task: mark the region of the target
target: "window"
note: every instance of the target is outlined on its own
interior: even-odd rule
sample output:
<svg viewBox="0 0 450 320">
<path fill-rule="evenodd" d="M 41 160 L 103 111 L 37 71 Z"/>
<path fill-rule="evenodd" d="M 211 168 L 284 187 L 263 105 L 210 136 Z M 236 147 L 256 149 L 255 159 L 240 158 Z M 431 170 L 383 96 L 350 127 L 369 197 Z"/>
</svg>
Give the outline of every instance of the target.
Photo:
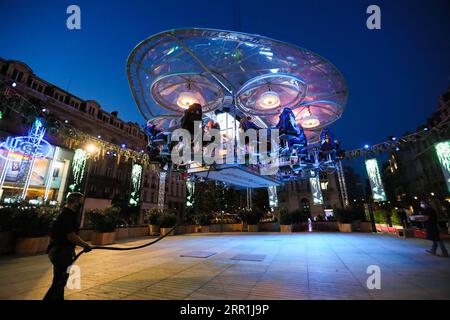
<svg viewBox="0 0 450 320">
<path fill-rule="evenodd" d="M 108 167 L 106 171 L 106 176 L 108 177 L 112 177 L 113 172 L 113 168 L 112 167 Z"/>
</svg>

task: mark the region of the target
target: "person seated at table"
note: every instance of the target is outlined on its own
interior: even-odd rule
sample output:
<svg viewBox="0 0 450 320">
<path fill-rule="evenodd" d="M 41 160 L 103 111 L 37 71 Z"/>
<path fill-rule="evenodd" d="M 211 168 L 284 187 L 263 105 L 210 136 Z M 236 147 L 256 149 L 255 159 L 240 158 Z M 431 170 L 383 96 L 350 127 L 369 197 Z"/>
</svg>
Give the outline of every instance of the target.
<svg viewBox="0 0 450 320">
<path fill-rule="evenodd" d="M 184 112 L 184 114 L 180 121 L 181 123 L 181 128 L 188 130 L 191 134 L 193 137 L 194 133 L 195 125 L 195 121 L 197 121 L 202 122 L 203 114 L 201 105 L 197 103 L 194 103 L 189 106 Z"/>
<path fill-rule="evenodd" d="M 257 130 L 261 129 L 253 122 L 251 117 L 249 116 L 245 117 L 243 117 L 240 121 L 239 129 L 241 129 L 245 131 L 249 129 L 253 129 Z"/>
<path fill-rule="evenodd" d="M 286 134 L 287 135 L 292 135 L 297 136 L 299 132 L 298 131 L 298 127 L 295 121 L 295 117 L 291 109 L 286 107 L 283 110 L 279 117 L 279 120 L 276 126 L 279 130 L 280 131 L 280 135 Z"/>
<path fill-rule="evenodd" d="M 298 149 L 303 149 L 307 144 L 307 140 L 303 130 L 300 125 L 296 124 L 295 117 L 291 109 L 286 107 L 280 115 L 279 120 L 276 126 L 279 129 L 280 135 L 287 135 L 286 139 L 282 139 L 282 145 L 284 148 L 288 147 L 290 150 L 294 145 Z M 286 145 L 287 141 L 287 147 Z"/>
<path fill-rule="evenodd" d="M 327 128 L 323 129 L 320 135 L 320 140 L 321 150 L 324 151 L 334 150 L 337 149 L 337 145 L 334 138 L 334 134 L 328 129 Z"/>
<path fill-rule="evenodd" d="M 215 122 L 214 121 L 210 119 L 205 126 L 203 132 L 204 136 L 208 136 L 210 135 L 210 131 L 213 129 L 220 131 L 220 127 L 219 123 Z M 203 146 L 204 146 L 208 145 L 211 141 L 203 141 Z M 215 140 L 211 138 L 213 141 Z"/>
<path fill-rule="evenodd" d="M 191 135 L 191 147 L 193 151 L 191 154 L 192 158 L 195 152 L 200 152 L 202 145 L 202 136 L 201 138 L 202 130 L 202 121 L 203 117 L 202 106 L 197 103 L 193 103 L 185 110 L 180 122 L 180 127 L 188 131 Z M 201 135 L 195 138 L 195 134 Z"/>
<path fill-rule="evenodd" d="M 148 143 L 151 144 L 156 144 L 167 143 L 167 138 L 164 132 L 164 128 L 159 129 L 157 126 L 149 121 L 145 127 L 144 130 L 148 138 Z"/>
</svg>

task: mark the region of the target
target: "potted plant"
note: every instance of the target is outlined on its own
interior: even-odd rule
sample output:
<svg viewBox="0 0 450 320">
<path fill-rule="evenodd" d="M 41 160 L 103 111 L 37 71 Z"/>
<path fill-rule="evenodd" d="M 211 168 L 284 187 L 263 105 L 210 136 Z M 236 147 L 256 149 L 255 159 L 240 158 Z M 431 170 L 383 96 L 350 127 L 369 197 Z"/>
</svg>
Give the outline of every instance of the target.
<svg viewBox="0 0 450 320">
<path fill-rule="evenodd" d="M 16 238 L 15 252 L 21 254 L 33 254 L 45 252 L 50 240 L 49 235 L 50 227 L 52 222 L 58 214 L 58 209 L 51 207 L 43 207 L 39 208 L 35 207 L 18 207 L 13 218 L 13 231 Z"/>
<path fill-rule="evenodd" d="M 197 232 L 197 225 L 193 215 L 193 210 L 186 209 L 185 214 L 184 220 L 182 233 L 193 233 Z"/>
<path fill-rule="evenodd" d="M 362 232 L 372 232 L 372 225 L 368 211 L 364 211 L 363 209 L 359 208 L 357 210 L 356 208 L 356 213 L 359 217 L 360 216 L 359 230 Z"/>
<path fill-rule="evenodd" d="M 13 219 L 17 208 L 9 207 L 4 207 L 0 208 L 0 254 L 9 253 L 13 251 L 14 238 L 13 231 Z"/>
<path fill-rule="evenodd" d="M 295 210 L 293 210 L 290 214 L 291 218 L 291 222 L 293 225 L 292 227 L 293 231 L 306 231 L 308 226 L 307 223 L 308 218 L 307 214 L 303 211 L 299 209 Z"/>
<path fill-rule="evenodd" d="M 157 208 L 154 208 L 147 210 L 146 214 L 147 218 L 147 221 L 150 235 L 154 235 L 159 234 L 160 229 L 159 231 L 158 219 L 161 214 L 160 210 L 156 209 Z"/>
<path fill-rule="evenodd" d="M 352 232 L 352 230 L 353 212 L 350 210 L 342 208 L 340 208 L 336 210 L 336 218 L 338 222 L 339 231 L 342 232 Z"/>
<path fill-rule="evenodd" d="M 158 218 L 158 224 L 160 227 L 160 234 L 163 235 L 170 233 L 169 235 L 174 235 L 174 230 L 172 230 L 175 225 L 176 225 L 177 219 L 176 215 L 171 211 L 167 210 L 167 211 L 161 214 Z"/>
<path fill-rule="evenodd" d="M 206 233 L 210 232 L 210 224 L 211 224 L 209 215 L 206 213 L 200 213 L 197 217 L 197 221 L 200 226 L 201 226 L 201 231 L 202 233 Z"/>
<path fill-rule="evenodd" d="M 262 215 L 263 214 L 259 211 L 249 211 L 247 215 L 246 214 L 246 219 L 248 228 L 248 232 L 258 232 L 259 228 L 258 229 L 258 224 Z"/>
<path fill-rule="evenodd" d="M 387 213 L 385 210 L 379 209 L 373 212 L 375 222 L 377 231 L 380 232 L 388 232 L 388 224 Z"/>
<path fill-rule="evenodd" d="M 96 209 L 88 211 L 86 215 L 89 219 L 94 229 L 91 240 L 92 244 L 97 245 L 101 245 L 112 244 L 116 237 L 116 228 L 120 213 L 121 209 L 118 207 L 109 206 L 103 210 Z"/>
<path fill-rule="evenodd" d="M 279 213 L 280 231 L 283 233 L 287 233 L 292 232 L 292 217 L 289 213 L 287 209 L 288 208 L 282 208 Z"/>
</svg>

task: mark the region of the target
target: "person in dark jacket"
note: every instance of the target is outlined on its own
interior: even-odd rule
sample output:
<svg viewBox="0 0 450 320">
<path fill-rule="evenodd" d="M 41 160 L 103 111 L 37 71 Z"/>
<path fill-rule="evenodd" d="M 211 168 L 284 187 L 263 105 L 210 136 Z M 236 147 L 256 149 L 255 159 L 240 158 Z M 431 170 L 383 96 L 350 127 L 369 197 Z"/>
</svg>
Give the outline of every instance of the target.
<svg viewBox="0 0 450 320">
<path fill-rule="evenodd" d="M 191 134 L 193 137 L 194 135 L 196 126 L 195 121 L 202 122 L 203 116 L 202 107 L 199 103 L 194 103 L 189 106 L 189 108 L 184 111 L 184 114 L 181 120 L 181 128 L 188 130 Z"/>
<path fill-rule="evenodd" d="M 49 258 L 53 265 L 53 280 L 51 285 L 43 300 L 64 300 L 64 289 L 69 278 L 68 269 L 72 264 L 75 254 L 75 249 L 76 245 L 83 247 L 85 252 L 89 252 L 92 247 L 78 236 L 79 224 L 79 211 L 83 202 L 83 194 L 75 192 L 68 195 L 65 205 L 51 227 L 50 234 L 50 243 L 47 251 Z"/>
<path fill-rule="evenodd" d="M 438 245 L 440 246 L 442 253 L 442 257 L 449 257 L 448 252 L 443 242 L 440 238 L 439 230 L 437 213 L 429 204 L 424 201 L 420 201 L 420 205 L 423 211 L 423 215 L 427 217 L 426 222 L 427 239 L 433 241 L 432 249 L 426 251 L 431 254 L 436 255 Z"/>
</svg>

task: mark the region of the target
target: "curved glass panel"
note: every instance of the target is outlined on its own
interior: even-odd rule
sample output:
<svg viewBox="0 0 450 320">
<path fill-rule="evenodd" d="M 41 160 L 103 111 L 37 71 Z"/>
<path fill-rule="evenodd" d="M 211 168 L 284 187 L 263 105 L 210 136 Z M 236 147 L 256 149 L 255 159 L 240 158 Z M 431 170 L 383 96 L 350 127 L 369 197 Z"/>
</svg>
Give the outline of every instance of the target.
<svg viewBox="0 0 450 320">
<path fill-rule="evenodd" d="M 328 106 L 320 105 L 314 109 L 326 109 L 326 111 L 318 110 L 317 115 L 321 124 L 329 124 L 339 118 L 343 111 L 347 100 L 347 89 L 344 78 L 334 66 L 322 57 L 307 50 L 279 41 L 255 35 L 211 29 L 179 29 L 159 33 L 141 42 L 131 53 L 127 62 L 127 74 L 133 96 L 142 115 L 146 119 L 165 114 L 182 114 L 182 109 L 177 102 L 179 95 L 186 91 L 187 80 L 182 81 L 181 74 L 191 74 L 187 79 L 192 79 L 198 99 L 204 99 L 204 112 L 212 111 L 234 97 L 241 111 L 260 115 L 277 114 L 278 108 L 261 108 L 261 96 L 269 91 L 265 97 L 271 103 L 280 103 L 279 107 L 303 108 L 302 105 L 316 101 L 329 101 Z M 269 78 L 275 84 L 268 89 L 267 82 Z M 292 79 L 296 79 L 297 83 L 292 83 Z"/>
</svg>

